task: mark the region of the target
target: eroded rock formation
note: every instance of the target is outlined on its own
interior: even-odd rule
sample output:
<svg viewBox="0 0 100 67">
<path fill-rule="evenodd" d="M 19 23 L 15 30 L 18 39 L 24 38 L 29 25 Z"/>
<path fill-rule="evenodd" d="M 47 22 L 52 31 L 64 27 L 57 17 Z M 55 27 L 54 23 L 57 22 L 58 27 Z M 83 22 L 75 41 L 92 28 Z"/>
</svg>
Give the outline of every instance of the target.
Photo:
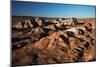
<svg viewBox="0 0 100 67">
<path fill-rule="evenodd" d="M 95 38 L 96 40 L 95 31 L 95 18 L 79 19 L 78 17 L 78 21 L 76 18 L 64 18 L 66 19 L 58 18 L 44 18 L 46 17 L 41 18 L 37 17 L 13 16 L 12 19 L 12 65 L 22 65 L 39 64 L 47 64 L 62 63 L 79 62 L 90 61 L 94 61 L 96 58 L 96 43 Z"/>
</svg>

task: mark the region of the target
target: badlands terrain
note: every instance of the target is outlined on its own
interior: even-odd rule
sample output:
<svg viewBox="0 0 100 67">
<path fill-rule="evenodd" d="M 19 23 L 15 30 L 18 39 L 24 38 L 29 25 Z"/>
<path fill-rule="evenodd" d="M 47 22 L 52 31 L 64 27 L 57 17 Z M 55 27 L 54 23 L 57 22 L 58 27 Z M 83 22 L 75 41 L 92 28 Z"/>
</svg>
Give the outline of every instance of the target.
<svg viewBox="0 0 100 67">
<path fill-rule="evenodd" d="M 33 65 L 48 64 L 65 63 L 80 62 L 84 62 L 95 61 L 96 59 L 96 26 L 95 28 L 96 23 L 96 19 L 94 18 L 62 18 L 44 17 L 40 17 L 22 16 L 12 16 L 11 28 L 12 28 L 11 35 L 12 33 L 12 42 L 11 46 L 12 50 L 11 56 L 12 60 L 12 64 L 13 66 L 24 65 Z"/>
</svg>

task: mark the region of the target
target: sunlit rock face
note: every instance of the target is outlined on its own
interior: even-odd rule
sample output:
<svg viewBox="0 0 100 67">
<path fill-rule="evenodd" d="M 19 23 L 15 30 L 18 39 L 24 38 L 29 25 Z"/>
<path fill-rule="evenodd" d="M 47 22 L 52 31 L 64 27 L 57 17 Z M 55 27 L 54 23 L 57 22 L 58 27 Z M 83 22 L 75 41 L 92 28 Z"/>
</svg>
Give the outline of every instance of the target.
<svg viewBox="0 0 100 67">
<path fill-rule="evenodd" d="M 12 54 L 12 65 L 29 65 L 34 64 L 32 65 L 43 64 L 48 64 L 63 63 L 78 62 L 82 62 L 95 61 L 96 57 L 96 35 L 95 30 L 96 32 L 95 22 L 95 18 L 60 18 L 35 17 L 17 16 L 13 16 L 12 19 Z"/>
</svg>

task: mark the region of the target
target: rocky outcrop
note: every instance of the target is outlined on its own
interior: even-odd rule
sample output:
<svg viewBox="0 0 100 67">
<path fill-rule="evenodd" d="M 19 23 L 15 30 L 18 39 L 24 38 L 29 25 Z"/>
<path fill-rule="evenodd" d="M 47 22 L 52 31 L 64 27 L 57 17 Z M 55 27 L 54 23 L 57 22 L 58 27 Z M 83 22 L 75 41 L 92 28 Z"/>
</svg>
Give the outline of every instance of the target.
<svg viewBox="0 0 100 67">
<path fill-rule="evenodd" d="M 12 65 L 29 65 L 34 64 L 32 65 L 41 64 L 49 64 L 60 63 L 81 62 L 94 61 L 96 58 L 96 45 L 95 37 L 96 39 L 95 32 L 95 24 L 90 22 L 83 22 L 84 21 L 89 20 L 87 19 L 83 20 L 83 19 L 77 20 L 76 18 L 64 18 L 66 19 L 58 18 L 46 18 L 32 17 L 28 17 L 22 16 L 24 17 L 19 16 L 19 17 L 14 16 L 12 19 L 13 20 L 12 23 Z M 79 20 L 82 20 L 82 22 L 81 21 Z"/>
</svg>

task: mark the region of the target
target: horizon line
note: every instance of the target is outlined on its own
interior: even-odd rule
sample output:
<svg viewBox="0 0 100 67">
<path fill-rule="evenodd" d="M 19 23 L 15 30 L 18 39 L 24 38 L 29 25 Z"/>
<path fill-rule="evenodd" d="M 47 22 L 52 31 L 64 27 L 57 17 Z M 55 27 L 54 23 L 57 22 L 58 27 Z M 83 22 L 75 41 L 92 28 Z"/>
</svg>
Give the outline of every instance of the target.
<svg viewBox="0 0 100 67">
<path fill-rule="evenodd" d="M 26 17 L 39 17 L 50 18 L 97 18 L 95 17 L 73 17 L 75 16 L 71 17 L 60 17 L 48 16 L 34 16 L 28 15 L 30 16 L 27 15 Z M 14 16 L 26 16 L 24 15 L 11 15 Z"/>
</svg>

